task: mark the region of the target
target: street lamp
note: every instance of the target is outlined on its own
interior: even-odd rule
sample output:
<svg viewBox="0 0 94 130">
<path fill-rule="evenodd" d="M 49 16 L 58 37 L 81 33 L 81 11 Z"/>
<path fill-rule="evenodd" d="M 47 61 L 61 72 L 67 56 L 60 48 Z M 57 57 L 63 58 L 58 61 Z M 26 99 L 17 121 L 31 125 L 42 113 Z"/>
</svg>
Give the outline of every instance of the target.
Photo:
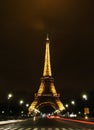
<svg viewBox="0 0 94 130">
<path fill-rule="evenodd" d="M 29 107 L 29 104 L 26 104 L 26 107 Z"/>
<path fill-rule="evenodd" d="M 11 94 L 10 92 L 7 97 L 8 101 L 7 111 L 8 113 L 8 115 L 9 117 L 12 112 L 11 107 L 12 103 L 11 105 L 11 100 L 10 100 L 13 96 L 12 92 Z"/>
<path fill-rule="evenodd" d="M 89 113 L 88 101 L 87 103 L 88 99 L 88 98 L 87 94 L 83 94 L 82 97 L 84 100 L 84 111 L 85 119 L 89 119 L 88 118 L 87 114 L 88 116 L 90 112 Z"/>
<path fill-rule="evenodd" d="M 12 98 L 13 96 L 10 92 L 8 95 L 8 100 Z"/>
<path fill-rule="evenodd" d="M 80 110 L 78 113 L 79 114 L 81 114 Z"/>
<path fill-rule="evenodd" d="M 22 100 L 19 101 L 20 105 L 21 105 L 25 102 Z"/>
<path fill-rule="evenodd" d="M 6 113 L 4 112 L 6 111 L 2 110 L 2 114 Z"/>
<path fill-rule="evenodd" d="M 88 100 L 88 98 L 86 94 L 83 94 L 82 97 L 84 100 Z"/>
<path fill-rule="evenodd" d="M 68 108 L 70 106 L 67 104 L 65 104 L 65 107 Z"/>
<path fill-rule="evenodd" d="M 71 103 L 73 105 L 75 105 L 75 101 L 72 100 Z"/>
<path fill-rule="evenodd" d="M 24 108 L 23 109 L 23 105 L 24 101 L 22 100 L 19 101 L 20 106 L 21 114 L 24 114 L 22 112 Z"/>
</svg>

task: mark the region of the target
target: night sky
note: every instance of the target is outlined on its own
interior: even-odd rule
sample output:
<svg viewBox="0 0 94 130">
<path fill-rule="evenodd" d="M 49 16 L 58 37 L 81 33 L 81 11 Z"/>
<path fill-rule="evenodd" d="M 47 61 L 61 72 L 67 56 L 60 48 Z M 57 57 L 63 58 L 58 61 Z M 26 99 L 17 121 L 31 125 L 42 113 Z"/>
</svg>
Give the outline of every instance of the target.
<svg viewBox="0 0 94 130">
<path fill-rule="evenodd" d="M 80 97 L 82 93 L 86 92 L 87 93 L 94 92 L 94 7 L 93 0 L 1 0 L 0 5 L 0 65 L 0 100 L 5 100 L 8 93 L 11 92 L 13 93 L 14 97 L 18 99 L 23 98 L 24 100 L 31 101 L 34 99 L 33 95 L 38 90 L 40 83 L 40 79 L 42 76 L 44 64 L 45 44 L 46 34 L 49 33 L 51 54 L 51 58 L 52 74 L 54 78 L 56 90 L 61 94 L 61 99 L 66 100 L 69 98 L 73 98 L 76 96 Z"/>
</svg>

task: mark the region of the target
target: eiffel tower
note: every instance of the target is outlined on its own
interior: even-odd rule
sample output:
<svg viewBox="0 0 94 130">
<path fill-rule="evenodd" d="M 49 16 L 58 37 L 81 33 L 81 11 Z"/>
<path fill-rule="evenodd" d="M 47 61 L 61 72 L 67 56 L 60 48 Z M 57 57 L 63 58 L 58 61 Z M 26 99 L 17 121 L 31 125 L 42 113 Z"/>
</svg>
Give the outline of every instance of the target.
<svg viewBox="0 0 94 130">
<path fill-rule="evenodd" d="M 47 34 L 46 42 L 45 57 L 44 66 L 43 77 L 42 75 L 40 86 L 37 93 L 35 93 L 34 101 L 31 104 L 28 110 L 29 110 L 29 114 L 33 113 L 37 113 L 40 112 L 39 109 L 44 106 L 50 105 L 55 111 L 54 112 L 58 113 L 64 110 L 65 108 L 59 98 L 60 96 L 60 94 L 56 92 L 56 90 L 54 84 L 54 78 L 52 76 L 51 66 L 50 57 L 50 41 L 48 36 Z"/>
</svg>

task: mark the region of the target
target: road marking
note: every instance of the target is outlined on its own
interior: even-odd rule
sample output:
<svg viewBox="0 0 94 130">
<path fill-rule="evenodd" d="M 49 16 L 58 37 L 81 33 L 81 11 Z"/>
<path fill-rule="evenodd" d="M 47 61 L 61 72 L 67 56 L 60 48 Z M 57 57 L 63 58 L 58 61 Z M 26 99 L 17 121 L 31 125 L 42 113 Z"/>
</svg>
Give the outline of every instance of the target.
<svg viewBox="0 0 94 130">
<path fill-rule="evenodd" d="M 24 128 L 19 128 L 21 129 L 17 129 L 20 130 L 24 130 Z"/>
<path fill-rule="evenodd" d="M 17 130 L 17 128 L 13 128 L 12 130 Z"/>
<path fill-rule="evenodd" d="M 59 128 L 55 128 L 55 130 L 61 130 Z"/>
<path fill-rule="evenodd" d="M 48 128 L 48 130 L 52 130 L 52 128 Z"/>
<path fill-rule="evenodd" d="M 41 130 L 45 130 L 45 128 L 41 128 Z"/>
<path fill-rule="evenodd" d="M 68 130 L 66 128 L 62 128 L 62 130 Z"/>
<path fill-rule="evenodd" d="M 31 130 L 31 128 L 27 128 L 26 130 Z"/>
<path fill-rule="evenodd" d="M 38 130 L 38 128 L 34 128 L 33 130 Z"/>
<path fill-rule="evenodd" d="M 0 130 L 61 130 L 59 129 L 64 130 L 84 130 L 84 129 L 80 129 L 76 128 L 78 129 L 68 128 L 38 128 L 36 127 L 32 129 L 33 128 L 21 128 L 23 127 L 15 128 L 17 127 L 12 128 L 8 127 L 8 128 L 1 127 Z M 88 130 L 94 130 L 92 129 L 87 129 Z M 86 129 L 85 129 L 85 130 L 86 130 Z"/>
<path fill-rule="evenodd" d="M 8 127 L 10 128 L 4 128 L 4 130 L 10 130 L 12 128 Z"/>
</svg>

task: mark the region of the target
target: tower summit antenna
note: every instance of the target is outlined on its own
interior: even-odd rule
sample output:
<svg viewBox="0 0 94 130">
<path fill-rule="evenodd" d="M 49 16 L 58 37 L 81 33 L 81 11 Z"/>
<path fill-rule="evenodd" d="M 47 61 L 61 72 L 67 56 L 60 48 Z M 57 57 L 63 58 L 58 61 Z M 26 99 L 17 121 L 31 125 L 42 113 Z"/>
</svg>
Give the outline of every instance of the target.
<svg viewBox="0 0 94 130">
<path fill-rule="evenodd" d="M 48 41 L 49 40 L 49 36 L 47 32 L 47 35 L 46 40 Z"/>
</svg>

